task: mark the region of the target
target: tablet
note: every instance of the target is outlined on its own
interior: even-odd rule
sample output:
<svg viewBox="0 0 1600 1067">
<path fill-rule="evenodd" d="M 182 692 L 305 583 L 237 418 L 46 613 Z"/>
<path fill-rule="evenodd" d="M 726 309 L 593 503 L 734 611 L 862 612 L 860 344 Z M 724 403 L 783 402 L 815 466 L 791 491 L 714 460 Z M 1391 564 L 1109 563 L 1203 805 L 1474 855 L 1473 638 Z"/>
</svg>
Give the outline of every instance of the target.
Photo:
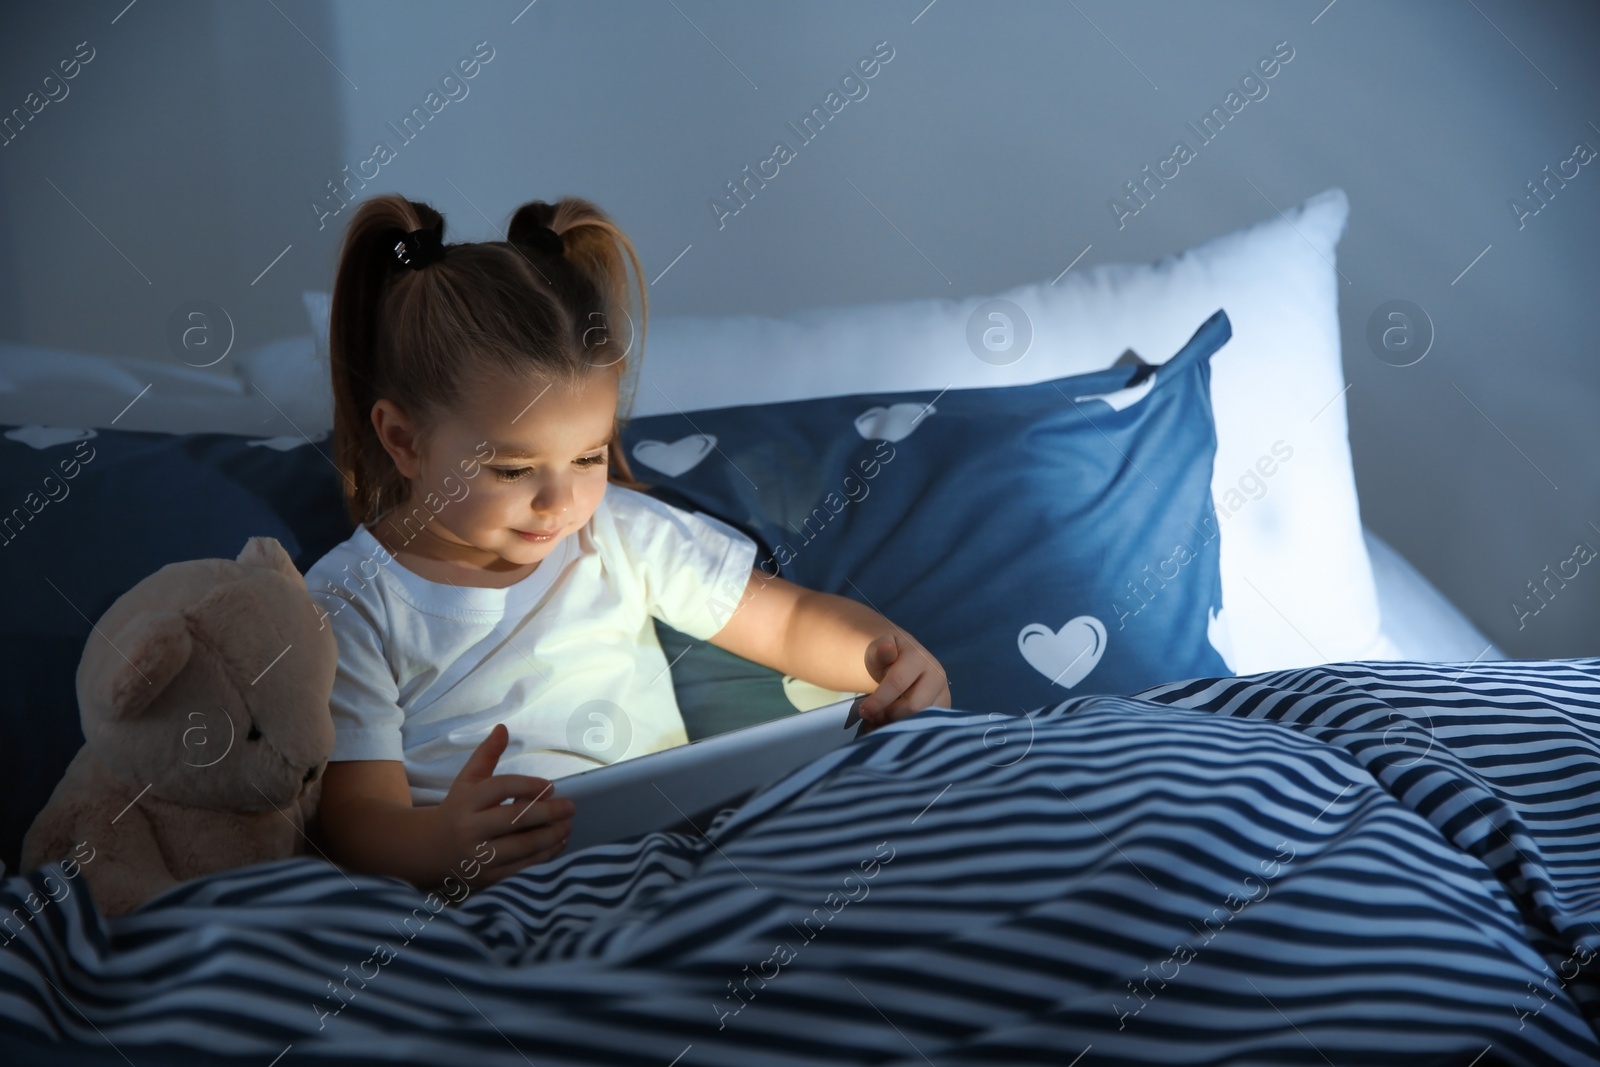
<svg viewBox="0 0 1600 1067">
<path fill-rule="evenodd" d="M 854 741 L 866 726 L 855 710 L 862 697 L 854 697 L 825 706 L 708 737 L 683 745 L 554 779 L 553 794 L 574 801 L 571 836 L 563 853 L 655 830 L 704 828 L 710 817 L 723 807 L 735 806 L 761 787 L 774 782 L 809 761 Z"/>
</svg>

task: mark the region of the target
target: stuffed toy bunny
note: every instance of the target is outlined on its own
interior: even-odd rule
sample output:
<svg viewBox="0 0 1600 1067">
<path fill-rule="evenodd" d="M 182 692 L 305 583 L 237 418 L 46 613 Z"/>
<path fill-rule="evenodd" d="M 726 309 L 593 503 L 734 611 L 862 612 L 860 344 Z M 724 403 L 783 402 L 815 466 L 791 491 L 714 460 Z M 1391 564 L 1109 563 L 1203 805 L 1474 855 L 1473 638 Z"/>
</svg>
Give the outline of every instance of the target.
<svg viewBox="0 0 1600 1067">
<path fill-rule="evenodd" d="M 337 642 L 290 557 L 274 537 L 252 537 L 235 560 L 206 559 L 169 563 L 125 592 L 106 610 L 88 639 L 75 676 L 84 743 L 23 840 L 23 871 L 73 854 L 94 901 L 105 916 L 126 914 L 179 882 L 214 872 L 302 854 L 335 737 L 328 704 L 337 662 Z"/>
</svg>

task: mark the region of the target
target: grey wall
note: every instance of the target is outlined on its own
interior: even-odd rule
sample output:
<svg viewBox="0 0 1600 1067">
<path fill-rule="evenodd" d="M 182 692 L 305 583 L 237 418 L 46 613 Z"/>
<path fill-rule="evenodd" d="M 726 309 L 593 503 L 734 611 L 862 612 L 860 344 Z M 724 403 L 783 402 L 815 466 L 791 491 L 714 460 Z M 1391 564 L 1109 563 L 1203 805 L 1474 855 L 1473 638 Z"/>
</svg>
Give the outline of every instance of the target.
<svg viewBox="0 0 1600 1067">
<path fill-rule="evenodd" d="M 1338 257 L 1351 440 L 1364 517 L 1513 656 L 1600 655 L 1600 566 L 1585 565 L 1520 624 L 1513 603 L 1584 542 L 1600 550 L 1600 371 L 1596 358 L 1600 159 L 1586 165 L 1520 226 L 1508 202 L 1584 142 L 1600 149 L 1600 12 L 1593 3 L 1495 0 L 1228 0 L 1188 3 L 1125 0 L 741 3 L 707 0 L 437 4 L 410 2 L 106 3 L 16 9 L 0 18 L 0 109 L 10 110 L 85 39 L 96 56 L 0 156 L 0 330 L 6 340 L 166 359 L 163 322 L 180 302 L 202 296 L 228 308 L 246 345 L 306 331 L 299 291 L 329 288 L 341 216 L 318 222 L 315 204 L 383 138 L 398 151 L 361 193 L 400 191 L 445 213 L 448 239 L 489 238 L 522 200 L 582 194 L 611 212 L 634 238 L 652 278 L 689 249 L 650 290 L 653 314 L 782 313 L 815 306 L 982 293 L 1056 275 L 1089 243 L 1083 264 L 1148 261 L 1258 220 L 1334 184 L 1349 192 L 1353 214 Z M 1120 229 L 1107 202 L 1146 164 L 1154 165 L 1281 40 L 1296 54 L 1218 138 Z M 721 229 L 707 203 L 779 139 L 881 40 L 895 55 L 847 108 Z M 1437 334 L 1423 361 L 1401 368 L 1377 359 L 1364 339 L 1374 309 L 1397 297 L 1423 306 Z M 495 55 L 409 145 L 388 129 L 482 41 Z"/>
</svg>

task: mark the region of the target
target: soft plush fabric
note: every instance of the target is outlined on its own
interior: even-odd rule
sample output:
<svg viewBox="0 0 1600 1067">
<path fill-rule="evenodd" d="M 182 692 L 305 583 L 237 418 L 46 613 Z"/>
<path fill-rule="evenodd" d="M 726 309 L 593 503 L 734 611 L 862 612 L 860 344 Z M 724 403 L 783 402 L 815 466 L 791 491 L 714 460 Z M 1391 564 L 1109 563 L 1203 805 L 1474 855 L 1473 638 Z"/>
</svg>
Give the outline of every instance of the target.
<svg viewBox="0 0 1600 1067">
<path fill-rule="evenodd" d="M 505 723 L 510 736 L 495 773 L 556 778 L 688 743 L 669 668 L 652 623 L 657 615 L 693 638 L 707 638 L 722 627 L 749 581 L 757 549 L 749 538 L 711 516 L 689 513 L 633 489 L 611 483 L 587 524 L 563 537 L 530 575 L 505 588 L 460 587 L 432 581 L 407 569 L 364 526 L 311 567 L 306 580 L 339 640 L 340 658 L 331 698 L 337 760 L 396 760 L 403 761 L 413 804 L 437 804 L 444 798 L 466 760 L 497 723 Z M 419 535 L 421 523 L 395 520 L 387 524 L 395 539 Z"/>
<path fill-rule="evenodd" d="M 305 828 L 320 798 L 321 774 L 335 739 L 326 703 L 338 650 L 332 631 L 318 620 L 303 578 L 283 548 L 272 538 L 253 537 L 234 559 L 198 559 L 167 564 L 122 595 L 102 614 L 87 642 L 75 679 L 85 742 L 24 838 L 21 869 L 28 872 L 53 862 L 88 886 L 102 914 L 118 917 L 189 878 L 304 854 Z"/>
<path fill-rule="evenodd" d="M 1129 348 L 1148 362 L 1159 362 L 1182 345 L 1197 324 L 1218 307 L 1226 307 L 1235 335 L 1214 363 L 1211 390 L 1218 446 L 1210 485 L 1220 525 L 1222 581 L 1234 643 L 1230 668 L 1241 673 L 1356 658 L 1395 658 L 1397 650 L 1381 633 L 1375 587 L 1363 537 L 1347 434 L 1338 298 L 1350 289 L 1336 270 L 1336 248 L 1351 209 L 1345 193 L 1335 186 L 1252 225 L 1149 264 L 1095 263 L 1100 247 L 1063 275 L 962 299 L 925 299 L 808 310 L 787 316 L 656 317 L 651 320 L 633 411 L 638 416 L 866 393 L 980 388 L 1029 383 L 1108 368 Z M 1062 249 L 1062 263 L 1082 252 L 1080 245 Z"/>
<path fill-rule="evenodd" d="M 1031 385 L 982 389 L 876 393 L 632 419 L 622 437 L 637 474 L 729 523 L 744 524 L 764 546 L 756 561 L 760 571 L 868 604 L 923 642 L 946 669 L 957 706 L 1015 713 L 1060 699 L 1067 692 L 1125 693 L 1169 679 L 1227 674 L 1216 526 L 1209 493 L 1214 437 L 1207 385 L 1211 358 L 1229 338 L 1229 315 L 1215 309 L 1179 352 L 1159 367 L 1122 367 Z"/>
<path fill-rule="evenodd" d="M 1475 1067 L 1596 1063 L 1595 888 L 1600 872 L 1590 781 L 1600 748 L 1600 659 L 1499 664 L 1350 663 L 1282 674 L 1198 681 L 1147 695 L 1073 697 L 1033 715 L 1000 721 L 980 710 L 924 711 L 803 766 L 698 833 L 657 833 L 563 855 L 487 888 L 431 897 L 398 880 L 343 872 L 313 856 L 214 875 L 174 889 L 135 914 L 107 923 L 74 891 L 57 894 L 0 953 L 0 1062 L 112 1065 L 370 1063 L 505 1065 L 1016 1065 L 1092 1063 Z M 0 912 L 43 890 L 49 869 L 0 883 Z"/>
</svg>

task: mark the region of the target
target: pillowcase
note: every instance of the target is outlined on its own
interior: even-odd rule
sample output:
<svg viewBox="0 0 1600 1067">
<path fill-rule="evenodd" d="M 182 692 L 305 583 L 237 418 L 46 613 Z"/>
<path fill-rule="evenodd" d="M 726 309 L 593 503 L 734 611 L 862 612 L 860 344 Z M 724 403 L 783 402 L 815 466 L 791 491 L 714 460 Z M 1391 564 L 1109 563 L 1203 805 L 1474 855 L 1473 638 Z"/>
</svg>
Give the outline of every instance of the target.
<svg viewBox="0 0 1600 1067">
<path fill-rule="evenodd" d="M 725 406 L 767 404 L 848 394 L 1014 386 L 1107 368 L 1129 348 L 1151 361 L 1178 349 L 1199 321 L 1219 306 L 1227 309 L 1235 334 L 1213 367 L 1211 394 L 1218 446 L 1210 484 L 1221 532 L 1221 565 L 1234 672 L 1251 673 L 1331 661 L 1397 657 L 1399 651 L 1381 635 L 1376 591 L 1362 530 L 1348 443 L 1337 300 L 1335 249 L 1350 212 L 1346 194 L 1336 186 L 1262 222 L 1148 264 L 1080 264 L 1062 277 L 961 300 L 932 299 L 812 310 L 784 317 L 652 317 L 632 413 L 639 417 Z M 998 354 L 985 348 L 993 324 L 1011 332 L 1011 350 Z M 1082 251 L 1063 248 L 1062 263 Z"/>
<path fill-rule="evenodd" d="M 1014 714 L 1084 693 L 1131 693 L 1165 680 L 1228 675 L 1217 525 L 1209 494 L 1215 441 L 1209 390 L 1211 356 L 1231 337 L 1229 315 L 1217 309 L 1170 361 L 1158 367 L 1120 367 L 1032 384 L 978 389 L 880 392 L 634 418 L 621 436 L 638 476 L 671 502 L 701 510 L 741 528 L 757 541 L 760 571 L 866 603 L 924 643 L 946 670 L 956 706 Z"/>
</svg>

